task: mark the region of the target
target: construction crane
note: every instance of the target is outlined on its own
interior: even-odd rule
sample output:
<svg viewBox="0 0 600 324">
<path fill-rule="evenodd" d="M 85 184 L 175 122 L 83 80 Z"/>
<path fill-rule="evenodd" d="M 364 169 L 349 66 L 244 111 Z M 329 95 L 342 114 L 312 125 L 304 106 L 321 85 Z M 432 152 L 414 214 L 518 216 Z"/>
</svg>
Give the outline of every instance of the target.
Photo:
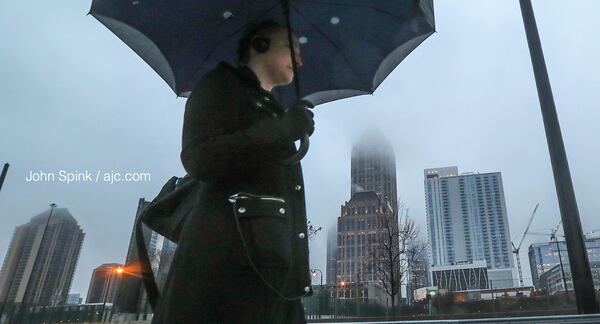
<svg viewBox="0 0 600 324">
<path fill-rule="evenodd" d="M 3 169 L 2 168 L 2 173 L 0 175 L 0 191 L 2 187 L 9 167 L 9 164 L 7 163 L 5 163 Z"/>
<path fill-rule="evenodd" d="M 521 246 L 528 231 L 539 206 L 539 203 L 537 203 L 531 215 L 528 223 L 523 234 L 519 243 L 518 246 L 515 246 L 515 243 L 511 241 L 511 242 L 513 249 L 513 253 L 515 254 L 517 262 L 519 277 L 520 286 L 522 287 L 524 285 L 521 265 L 519 253 Z"/>
</svg>

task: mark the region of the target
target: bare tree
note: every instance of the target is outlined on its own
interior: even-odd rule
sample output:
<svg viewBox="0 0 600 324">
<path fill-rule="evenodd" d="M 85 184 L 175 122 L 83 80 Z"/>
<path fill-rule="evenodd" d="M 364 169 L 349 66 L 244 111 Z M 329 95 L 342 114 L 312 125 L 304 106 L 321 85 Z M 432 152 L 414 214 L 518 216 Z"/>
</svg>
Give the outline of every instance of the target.
<svg viewBox="0 0 600 324">
<path fill-rule="evenodd" d="M 416 263 L 420 254 L 425 250 L 426 246 L 418 241 L 419 229 L 414 220 L 409 215 L 408 210 L 403 203 L 399 203 L 398 212 L 398 218 L 395 218 L 393 212 L 386 213 L 379 218 L 377 227 L 378 231 L 375 242 L 371 245 L 374 260 L 373 264 L 377 278 L 380 280 L 386 293 L 391 298 L 392 314 L 394 320 L 396 316 L 396 301 L 401 298 L 401 284 Z"/>
<path fill-rule="evenodd" d="M 318 228 L 314 225 L 312 224 L 310 220 L 307 223 L 307 227 L 308 235 L 309 239 L 314 239 L 318 232 L 322 230 L 322 228 L 320 225 Z"/>
</svg>

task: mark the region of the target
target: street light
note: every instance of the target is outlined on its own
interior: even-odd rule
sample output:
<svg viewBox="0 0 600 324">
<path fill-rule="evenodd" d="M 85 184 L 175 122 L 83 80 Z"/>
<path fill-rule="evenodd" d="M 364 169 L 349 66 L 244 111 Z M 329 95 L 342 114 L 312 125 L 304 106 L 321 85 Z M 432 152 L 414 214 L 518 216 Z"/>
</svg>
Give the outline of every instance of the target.
<svg viewBox="0 0 600 324">
<path fill-rule="evenodd" d="M 102 314 L 102 322 L 105 322 L 106 318 L 105 312 L 106 304 L 107 297 L 110 292 L 110 286 L 112 281 L 113 275 L 114 274 L 120 275 L 124 272 L 124 268 L 120 266 L 116 267 L 110 267 L 108 282 L 108 284 L 103 297 Z M 113 307 L 111 311 L 111 315 L 112 315 L 112 311 L 114 311 L 114 300 L 113 302 Z"/>
<path fill-rule="evenodd" d="M 323 283 L 323 275 L 321 270 L 317 269 L 312 269 L 311 272 L 313 277 L 316 276 L 316 272 L 318 271 L 320 275 L 320 289 L 322 289 Z"/>
<path fill-rule="evenodd" d="M 600 309 L 597 300 L 587 253 L 583 236 L 581 222 L 563 140 L 552 92 L 533 10 L 531 0 L 519 0 L 536 83 L 549 152 L 561 217 L 572 276 L 572 280 L 579 314 L 600 313 Z"/>
<path fill-rule="evenodd" d="M 321 318 L 321 314 L 323 290 L 323 275 L 321 270 L 317 269 L 314 269 L 310 270 L 313 277 L 317 276 L 316 275 L 317 270 L 318 271 L 320 275 L 320 282 L 318 298 L 317 297 L 318 303 L 318 314 L 319 318 Z"/>
</svg>

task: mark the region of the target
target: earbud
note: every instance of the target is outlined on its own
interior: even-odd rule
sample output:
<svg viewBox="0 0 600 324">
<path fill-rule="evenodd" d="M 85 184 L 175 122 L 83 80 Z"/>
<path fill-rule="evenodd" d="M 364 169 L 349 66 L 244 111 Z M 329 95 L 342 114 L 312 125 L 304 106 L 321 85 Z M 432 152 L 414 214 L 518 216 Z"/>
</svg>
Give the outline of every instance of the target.
<svg viewBox="0 0 600 324">
<path fill-rule="evenodd" d="M 254 48 L 257 52 L 262 53 L 263 53 L 267 52 L 270 46 L 270 39 L 263 37 L 257 37 L 252 40 L 252 48 Z"/>
</svg>

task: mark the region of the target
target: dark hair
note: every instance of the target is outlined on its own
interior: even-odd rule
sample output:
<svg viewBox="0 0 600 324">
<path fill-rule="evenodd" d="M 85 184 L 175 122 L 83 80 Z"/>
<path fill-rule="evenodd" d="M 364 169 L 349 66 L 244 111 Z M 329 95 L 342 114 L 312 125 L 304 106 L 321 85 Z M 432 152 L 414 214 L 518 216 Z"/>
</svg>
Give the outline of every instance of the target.
<svg viewBox="0 0 600 324">
<path fill-rule="evenodd" d="M 252 41 L 256 36 L 268 38 L 275 32 L 285 27 L 275 21 L 271 20 L 266 20 L 260 22 L 256 24 L 249 25 L 244 32 L 238 44 L 237 53 L 237 57 L 238 63 L 242 64 L 246 64 L 249 60 L 250 48 L 252 44 Z"/>
</svg>

